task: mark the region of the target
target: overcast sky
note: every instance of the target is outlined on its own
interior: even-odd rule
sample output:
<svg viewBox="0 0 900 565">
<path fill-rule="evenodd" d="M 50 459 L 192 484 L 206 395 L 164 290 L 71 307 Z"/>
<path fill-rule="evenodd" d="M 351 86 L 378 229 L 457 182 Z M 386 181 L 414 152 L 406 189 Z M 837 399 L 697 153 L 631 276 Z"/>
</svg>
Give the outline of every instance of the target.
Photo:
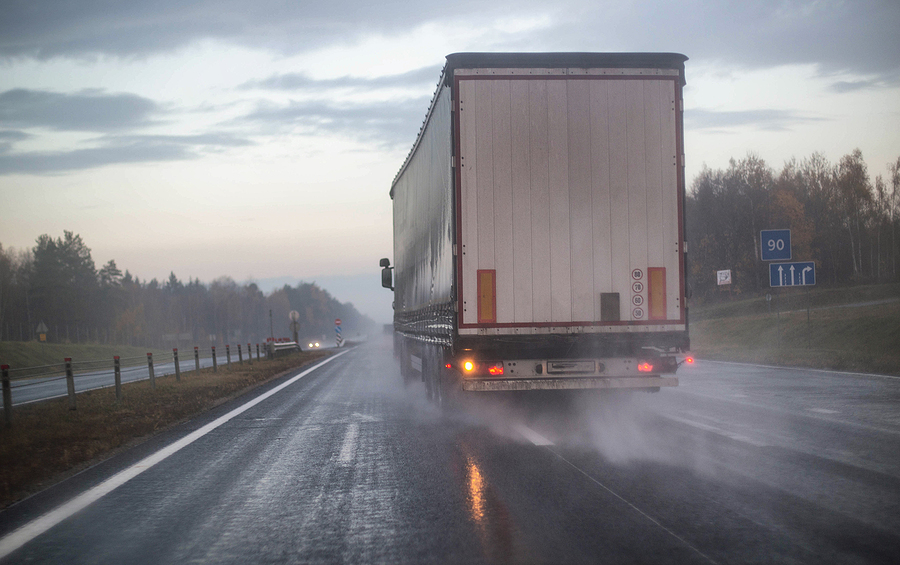
<svg viewBox="0 0 900 565">
<path fill-rule="evenodd" d="M 663 51 L 687 54 L 685 104 L 687 183 L 705 165 L 719 169 L 753 151 L 778 170 L 786 160 L 819 151 L 834 162 L 858 146 L 875 177 L 900 155 L 900 8 L 898 0 L 641 2 L 584 0 L 546 2 L 492 0 L 441 2 L 158 0 L 4 1 L 0 23 L 0 242 L 4 247 L 29 248 L 40 234 L 80 233 L 99 267 L 111 259 L 141 278 L 192 277 L 208 282 L 224 274 L 240 281 L 281 277 L 317 282 L 379 321 L 389 321 L 391 293 L 378 288 L 378 258 L 392 255 L 389 186 L 416 136 L 447 53 L 467 51 Z M 366 272 L 374 289 L 365 290 Z"/>
</svg>

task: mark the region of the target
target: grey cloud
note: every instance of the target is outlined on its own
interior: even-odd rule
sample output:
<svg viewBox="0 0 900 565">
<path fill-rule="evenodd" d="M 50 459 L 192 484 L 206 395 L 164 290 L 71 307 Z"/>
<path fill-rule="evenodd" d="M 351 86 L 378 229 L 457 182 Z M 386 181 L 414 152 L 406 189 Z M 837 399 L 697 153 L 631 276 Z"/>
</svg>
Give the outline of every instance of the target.
<svg viewBox="0 0 900 565">
<path fill-rule="evenodd" d="M 103 132 L 119 130 L 152 124 L 150 118 L 160 112 L 160 108 L 154 101 L 129 93 L 109 94 L 96 90 L 89 90 L 71 94 L 22 89 L 14 89 L 0 93 L 0 126 L 23 128 L 36 127 L 45 127 L 58 130 Z"/>
<path fill-rule="evenodd" d="M 239 119 L 241 123 L 255 124 L 265 131 L 280 130 L 298 127 L 317 132 L 335 133 L 366 141 L 372 141 L 389 146 L 403 146 L 413 143 L 418 126 L 424 117 L 430 98 L 424 97 L 394 102 L 380 102 L 352 105 L 341 105 L 324 101 L 304 102 L 291 101 L 287 106 L 279 106 L 268 103 L 261 104 L 255 111 Z"/>
<path fill-rule="evenodd" d="M 728 130 L 733 128 L 749 126 L 757 129 L 769 131 L 783 131 L 788 130 L 794 125 L 806 122 L 822 121 L 823 117 L 805 116 L 789 110 L 769 109 L 738 111 L 720 111 L 701 109 L 685 110 L 685 128 L 696 130 L 704 129 L 709 130 Z"/>
<path fill-rule="evenodd" d="M 900 3 L 895 0 L 743 0 L 627 3 L 616 0 L 561 0 L 552 4 L 536 0 L 462 0 L 448 10 L 446 2 L 431 1 L 382 3 L 359 0 L 326 2 L 259 0 L 250 3 L 239 0 L 133 0 L 129 2 L 36 0 L 6 4 L 0 24 L 0 57 L 88 56 L 99 53 L 120 56 L 141 56 L 181 48 L 196 41 L 210 38 L 292 54 L 336 44 L 349 44 L 362 34 L 394 34 L 427 22 L 489 22 L 510 16 L 549 15 L 554 24 L 546 29 L 492 38 L 486 49 L 625 51 L 681 51 L 694 59 L 720 63 L 724 67 L 765 67 L 789 64 L 818 64 L 824 73 L 849 71 L 861 75 L 891 76 L 896 82 L 900 68 L 900 44 L 895 35 L 900 26 Z"/>
<path fill-rule="evenodd" d="M 117 143 L 138 144 L 166 144 L 190 146 L 215 147 L 240 147 L 253 145 L 253 142 L 248 139 L 225 133 L 209 133 L 194 135 L 138 135 L 116 136 L 109 139 Z"/>
<path fill-rule="evenodd" d="M 716 2 L 704 0 L 688 0 L 684 2 L 598 3 L 573 12 L 566 33 L 560 33 L 562 26 L 531 39 L 552 50 L 571 49 L 573 44 L 592 50 L 653 51 L 674 51 L 686 54 L 695 62 L 713 63 L 726 70 L 730 68 L 763 68 L 793 64 L 814 64 L 825 74 L 848 72 L 864 75 L 875 75 L 896 83 L 900 69 L 900 43 L 896 35 L 900 25 L 900 3 L 895 0 L 758 0 L 727 0 Z"/>
<path fill-rule="evenodd" d="M 845 93 L 882 88 L 890 86 L 881 80 L 858 80 L 856 81 L 840 81 L 834 82 L 831 86 L 831 90 L 838 93 Z"/>
<path fill-rule="evenodd" d="M 9 141 L 19 141 L 27 139 L 33 136 L 25 132 L 13 130 L 0 130 L 0 140 Z"/>
<path fill-rule="evenodd" d="M 199 134 L 201 135 L 143 135 L 105 136 L 99 140 L 101 145 L 97 147 L 65 151 L 12 153 L 0 154 L 0 175 L 17 174 L 49 174 L 88 169 L 116 164 L 178 161 L 198 158 L 205 152 L 221 150 L 227 148 L 252 145 L 252 141 L 225 133 L 215 133 Z"/>
<path fill-rule="evenodd" d="M 29 56 L 41 58 L 102 53 L 123 56 L 139 56 L 181 48 L 197 40 L 212 39 L 273 49 L 285 53 L 296 53 L 306 49 L 346 41 L 363 32 L 388 32 L 405 29 L 421 22 L 446 18 L 447 3 L 429 0 L 412 3 L 383 3 L 358 0 L 325 2 L 269 0 L 133 0 L 126 2 L 111 2 L 104 0 L 85 0 L 75 3 L 64 0 L 33 0 L 4 6 L 4 17 L 0 26 L 0 56 Z M 462 0 L 454 9 L 471 10 L 483 4 L 475 0 Z M 490 13 L 492 8 L 483 6 L 482 13 Z M 506 5 L 513 5 L 512 0 L 505 0 Z"/>
<path fill-rule="evenodd" d="M 418 87 L 426 85 L 436 85 L 441 71 L 441 66 L 429 66 L 401 74 L 384 76 L 372 78 L 346 76 L 334 79 L 315 80 L 302 73 L 290 73 L 277 75 L 258 81 L 250 81 L 244 84 L 239 88 L 248 89 L 253 88 L 275 90 L 323 90 L 339 88 L 360 89 L 386 88 L 397 87 Z"/>
<path fill-rule="evenodd" d="M 183 160 L 195 157 L 185 146 L 170 144 L 150 145 L 135 144 L 129 145 L 93 148 L 59 152 L 36 152 L 0 155 L 0 175 L 21 173 L 28 174 L 46 174 L 94 168 L 114 164 Z"/>
<path fill-rule="evenodd" d="M 21 141 L 32 136 L 26 132 L 11 130 L 0 130 L 0 154 L 6 153 L 12 150 L 13 144 L 14 142 Z"/>
</svg>

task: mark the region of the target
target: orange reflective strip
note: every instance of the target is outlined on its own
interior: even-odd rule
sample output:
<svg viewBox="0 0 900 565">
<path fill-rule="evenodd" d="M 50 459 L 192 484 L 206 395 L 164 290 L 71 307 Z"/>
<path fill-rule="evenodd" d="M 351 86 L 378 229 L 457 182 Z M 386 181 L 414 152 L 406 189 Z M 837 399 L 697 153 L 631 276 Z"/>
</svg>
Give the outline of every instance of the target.
<svg viewBox="0 0 900 565">
<path fill-rule="evenodd" d="M 667 308 L 666 299 L 666 269 L 658 267 L 650 267 L 648 270 L 648 317 L 652 320 L 659 320 L 666 319 L 666 312 Z"/>
<path fill-rule="evenodd" d="M 477 270 L 478 316 L 478 323 L 496 323 L 496 270 Z"/>
</svg>

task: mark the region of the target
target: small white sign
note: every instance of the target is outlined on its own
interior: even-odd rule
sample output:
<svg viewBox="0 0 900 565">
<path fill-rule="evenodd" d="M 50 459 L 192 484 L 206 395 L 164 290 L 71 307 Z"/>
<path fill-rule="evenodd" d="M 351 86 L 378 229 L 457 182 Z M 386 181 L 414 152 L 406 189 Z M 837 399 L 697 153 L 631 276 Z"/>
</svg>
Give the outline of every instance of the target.
<svg viewBox="0 0 900 565">
<path fill-rule="evenodd" d="M 722 285 L 727 285 L 732 283 L 731 278 L 731 270 L 721 270 L 717 272 L 717 284 L 721 286 Z"/>
</svg>

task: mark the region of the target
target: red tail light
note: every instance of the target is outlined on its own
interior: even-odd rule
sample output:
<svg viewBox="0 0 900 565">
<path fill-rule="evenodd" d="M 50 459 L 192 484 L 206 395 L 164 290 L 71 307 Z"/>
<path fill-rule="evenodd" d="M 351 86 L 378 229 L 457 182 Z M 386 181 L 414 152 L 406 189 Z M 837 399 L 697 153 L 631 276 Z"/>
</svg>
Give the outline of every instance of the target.
<svg viewBox="0 0 900 565">
<path fill-rule="evenodd" d="M 504 374 L 503 362 L 486 362 L 470 360 L 464 360 L 459 366 L 462 370 L 463 374 L 467 376 L 471 375 L 472 376 L 500 376 Z M 447 368 L 451 368 L 449 364 Z"/>
<path fill-rule="evenodd" d="M 637 368 L 639 372 L 651 372 L 653 369 L 653 365 L 647 362 L 642 362 L 644 363 L 639 363 Z"/>
<path fill-rule="evenodd" d="M 693 364 L 694 362 L 694 358 L 692 357 L 687 357 L 685 361 L 689 364 Z"/>
</svg>

